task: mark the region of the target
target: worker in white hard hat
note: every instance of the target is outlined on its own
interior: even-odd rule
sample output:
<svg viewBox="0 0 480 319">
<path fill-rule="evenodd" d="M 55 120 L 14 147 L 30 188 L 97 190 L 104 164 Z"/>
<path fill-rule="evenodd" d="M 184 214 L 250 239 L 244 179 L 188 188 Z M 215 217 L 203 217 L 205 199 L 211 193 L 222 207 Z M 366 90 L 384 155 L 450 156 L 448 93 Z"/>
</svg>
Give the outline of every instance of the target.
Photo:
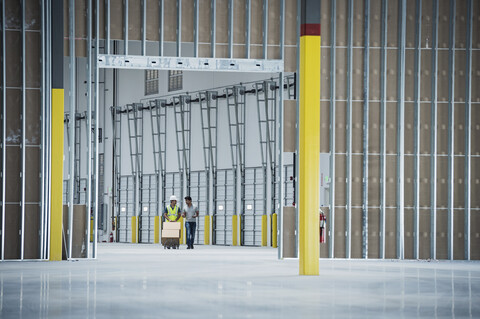
<svg viewBox="0 0 480 319">
<path fill-rule="evenodd" d="M 172 195 L 170 198 L 170 204 L 166 206 L 163 215 L 165 219 L 165 221 L 170 222 L 174 222 L 178 221 L 181 216 L 180 213 L 180 208 L 176 205 L 177 201 L 176 195 Z"/>
</svg>

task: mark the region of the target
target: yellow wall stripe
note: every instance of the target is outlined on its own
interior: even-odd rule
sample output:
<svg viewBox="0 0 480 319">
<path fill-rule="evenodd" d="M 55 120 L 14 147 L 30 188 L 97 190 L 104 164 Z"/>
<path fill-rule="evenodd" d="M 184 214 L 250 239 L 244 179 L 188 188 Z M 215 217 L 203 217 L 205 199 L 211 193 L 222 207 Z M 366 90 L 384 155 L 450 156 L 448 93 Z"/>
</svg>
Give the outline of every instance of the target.
<svg viewBox="0 0 480 319">
<path fill-rule="evenodd" d="M 238 220 L 237 215 L 233 215 L 232 218 L 232 244 L 233 246 L 237 246 L 238 244 L 237 240 L 238 236 Z"/>
<path fill-rule="evenodd" d="M 154 242 L 155 244 L 159 243 L 159 234 L 160 224 L 160 220 L 159 216 L 155 216 L 154 221 Z"/>
<path fill-rule="evenodd" d="M 62 260 L 62 236 L 63 214 L 63 158 L 64 136 L 64 89 L 52 89 L 52 111 L 51 134 L 51 207 L 50 216 L 51 220 L 50 233 L 50 260 L 54 261 L 58 261 Z"/>
<path fill-rule="evenodd" d="M 277 248 L 277 214 L 275 213 L 273 214 L 272 215 L 272 246 L 273 248 Z"/>
<path fill-rule="evenodd" d="M 262 246 L 267 246 L 267 227 L 268 229 L 267 220 L 267 215 L 262 215 Z"/>
<path fill-rule="evenodd" d="M 299 137 L 299 215 L 300 219 L 299 232 L 299 275 L 319 275 L 319 218 L 318 214 L 319 200 L 319 163 L 320 141 L 320 51 L 321 36 L 301 36 L 300 41 L 300 102 Z"/>
</svg>

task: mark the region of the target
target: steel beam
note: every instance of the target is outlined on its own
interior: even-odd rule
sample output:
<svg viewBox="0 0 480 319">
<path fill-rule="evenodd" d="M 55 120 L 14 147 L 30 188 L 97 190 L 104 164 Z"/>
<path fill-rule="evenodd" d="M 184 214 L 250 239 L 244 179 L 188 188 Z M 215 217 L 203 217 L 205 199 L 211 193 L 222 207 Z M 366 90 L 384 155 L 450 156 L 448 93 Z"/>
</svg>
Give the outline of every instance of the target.
<svg viewBox="0 0 480 319">
<path fill-rule="evenodd" d="M 190 70 L 207 71 L 250 72 L 264 72 L 268 73 L 277 72 L 281 72 L 284 68 L 284 64 L 283 60 L 229 59 L 208 58 L 168 57 L 154 57 L 107 55 L 99 55 L 97 60 L 98 68 L 105 68 L 128 69 L 151 69 L 174 70 Z"/>
<path fill-rule="evenodd" d="M 283 167 L 284 159 L 284 147 L 283 143 L 284 139 L 284 113 L 283 80 L 283 72 L 279 72 L 279 123 L 278 127 L 279 145 L 279 153 L 278 151 L 279 162 L 279 212 L 277 216 L 278 221 L 277 225 L 277 229 L 271 230 L 277 234 L 277 239 L 280 238 L 279 229 L 282 229 L 283 225 L 283 216 L 284 198 L 283 194 L 284 190 L 284 179 L 285 179 Z M 277 240 L 278 254 L 278 258 L 281 259 L 281 255 L 280 250 L 281 245 L 279 245 Z M 283 0 L 281 2 L 282 8 L 282 12 L 284 9 Z M 281 46 L 283 52 L 283 42 Z M 282 29 L 283 31 L 283 25 L 281 22 Z M 277 154 L 273 155 L 277 157 Z"/>
<path fill-rule="evenodd" d="M 381 183 L 380 196 L 380 248 L 379 246 L 381 260 L 385 258 L 385 251 L 386 209 L 386 90 L 387 86 L 386 82 L 387 78 L 387 35 L 388 27 L 387 23 L 388 13 L 388 0 L 382 0 L 381 27 L 381 49 L 380 96 L 381 103 L 380 116 L 380 151 L 381 155 L 380 166 L 380 179 Z"/>
<path fill-rule="evenodd" d="M 228 7 L 228 49 L 229 55 L 228 53 L 229 58 L 233 58 L 233 37 L 234 29 L 233 31 L 234 25 L 234 4 L 233 0 L 229 0 Z"/>
<path fill-rule="evenodd" d="M 283 60 L 284 58 L 284 53 L 285 33 L 285 0 L 280 0 L 280 54 L 279 59 Z M 279 87 L 283 88 L 283 85 Z M 283 92 L 283 89 L 279 90 Z M 283 83 L 283 79 L 282 77 L 282 81 Z M 283 74 L 283 72 L 280 73 Z"/>
<path fill-rule="evenodd" d="M 87 99 L 86 130 L 87 138 L 86 136 L 87 150 L 87 182 L 86 205 L 86 232 L 87 236 L 86 253 L 87 258 L 90 257 L 90 216 L 92 197 L 92 182 L 91 178 L 92 174 L 92 102 L 92 89 L 91 91 L 92 83 L 92 44 L 92 0 L 88 0 L 87 5 L 87 73 L 86 71 L 87 79 Z"/>
<path fill-rule="evenodd" d="M 251 25 L 251 0 L 246 0 L 246 10 L 245 17 L 246 21 L 245 22 L 245 57 L 246 59 L 250 59 L 250 55 L 251 29 L 250 31 Z"/>
<path fill-rule="evenodd" d="M 100 2 L 96 1 L 96 33 L 95 44 L 97 59 L 96 57 L 95 78 L 94 82 L 95 90 L 94 124 L 94 168 L 95 184 L 94 188 L 95 192 L 94 197 L 94 221 L 93 230 L 94 234 L 93 239 L 93 247 L 92 256 L 95 260 L 97 257 L 98 229 L 98 214 L 99 174 L 99 142 L 98 138 L 99 134 L 99 129 L 98 125 L 99 121 L 100 104 L 99 99 L 99 83 L 100 79 L 99 72 L 100 69 L 98 65 L 99 45 L 99 3 Z"/>
<path fill-rule="evenodd" d="M 129 22 L 128 18 L 129 8 L 129 0 L 124 0 L 123 5 L 124 3 L 124 21 L 123 19 L 124 27 L 124 55 L 128 55 L 128 26 Z M 98 34 L 97 37 L 98 39 Z"/>
<path fill-rule="evenodd" d="M 195 0 L 194 3 L 194 57 L 198 57 L 198 51 L 199 31 L 199 0 Z"/>
<path fill-rule="evenodd" d="M 347 178 L 346 201 L 346 239 L 345 243 L 346 245 L 345 250 L 347 259 L 351 259 L 351 226 L 352 212 L 351 208 L 352 194 L 352 91 L 353 83 L 352 85 L 353 59 L 352 49 L 353 41 L 353 21 L 354 17 L 353 12 L 353 0 L 349 0 L 348 3 L 347 32 L 347 157 L 346 172 Z"/>
<path fill-rule="evenodd" d="M 406 0 L 399 0 L 399 5 L 398 10 L 399 18 L 398 37 L 399 41 L 398 60 L 398 84 L 397 119 L 397 174 L 397 259 L 404 259 L 404 188 L 405 172 L 404 168 L 405 164 L 404 160 L 405 154 L 405 58 L 406 36 Z"/>
<path fill-rule="evenodd" d="M 182 32 L 182 0 L 178 0 L 176 1 L 177 7 L 177 23 L 176 36 L 177 34 L 176 41 L 176 51 L 177 57 L 181 57 L 181 52 Z"/>
<path fill-rule="evenodd" d="M 74 175 L 75 169 L 75 125 L 76 119 L 75 115 L 76 111 L 76 72 L 75 29 L 75 0 L 69 0 L 69 69 L 70 80 L 69 93 L 70 114 L 69 121 L 69 135 L 70 139 L 69 148 L 69 171 L 68 218 L 68 231 L 67 235 L 68 237 L 67 256 L 70 260 L 72 257 L 72 248 L 73 216 L 74 190 L 75 177 Z"/>
<path fill-rule="evenodd" d="M 436 219 L 437 189 L 436 185 L 437 181 L 437 106 L 437 71 L 438 59 L 437 55 L 438 47 L 438 28 L 437 30 L 438 22 L 438 5 L 437 1 L 433 1 L 433 21 L 432 28 L 433 32 L 432 41 L 432 68 L 431 72 L 432 76 L 431 81 L 432 96 L 431 107 L 431 161 L 430 166 L 431 170 L 430 177 L 430 183 L 431 187 L 430 192 L 431 204 L 430 202 L 431 212 L 431 225 L 430 229 L 431 235 L 431 248 L 430 259 L 436 259 Z"/>
<path fill-rule="evenodd" d="M 110 54 L 110 42 L 111 38 L 110 25 L 110 1 L 112 0 L 105 0 L 105 52 L 106 54 Z"/>
<path fill-rule="evenodd" d="M 448 129 L 448 199 L 447 203 L 448 209 L 448 236 L 447 234 L 448 242 L 448 259 L 453 260 L 454 244 L 454 185 L 455 187 L 454 178 L 454 164 L 455 160 L 454 155 L 454 136 L 455 132 L 454 128 L 455 120 L 455 114 L 454 110 L 455 106 L 454 88 L 455 84 L 455 26 L 456 0 L 450 0 L 449 46 L 449 79 L 448 98 L 449 100 L 448 109 L 449 118 Z"/>
<path fill-rule="evenodd" d="M 214 58 L 215 58 L 216 54 L 216 0 L 211 0 L 211 57 Z"/>
<path fill-rule="evenodd" d="M 336 163 L 335 159 L 336 145 L 336 0 L 331 0 L 331 11 L 330 18 L 331 16 L 330 33 L 330 108 L 330 185 L 330 205 L 329 228 L 329 258 L 334 258 L 335 237 L 334 233 L 335 223 L 335 167 Z"/>
<path fill-rule="evenodd" d="M 20 147 L 21 147 L 22 160 L 21 165 L 21 200 L 20 204 L 21 212 L 21 232 L 20 255 L 20 259 L 24 260 L 25 240 L 25 192 L 26 164 L 25 166 L 26 158 L 26 50 L 25 46 L 26 42 L 26 7 L 26 0 L 22 0 L 22 25 L 21 29 L 22 39 L 22 110 L 21 114 L 22 128 L 22 139 Z"/>
<path fill-rule="evenodd" d="M 263 59 L 267 59 L 268 55 L 268 0 L 263 0 Z"/>
<path fill-rule="evenodd" d="M 46 35 L 45 31 L 46 27 L 45 20 L 45 1 L 41 0 L 41 56 L 42 65 L 41 68 L 41 85 L 40 89 L 41 99 L 41 143 L 40 150 L 41 154 L 40 179 L 41 186 L 40 193 L 40 235 L 39 239 L 40 243 L 39 247 L 40 251 L 39 255 L 41 259 L 45 259 L 45 233 L 46 211 L 46 202 L 45 198 L 46 188 L 46 169 L 47 155 L 45 145 L 46 147 L 46 128 L 45 124 L 46 118 L 46 88 L 45 84 L 46 68 L 46 57 L 45 52 Z"/>
<path fill-rule="evenodd" d="M 159 56 L 163 56 L 164 54 L 164 0 L 159 0 Z"/>
<path fill-rule="evenodd" d="M 414 236 L 413 259 L 419 259 L 419 243 L 420 239 L 419 235 L 420 231 L 419 225 L 420 221 L 419 217 L 420 213 L 420 132 L 421 114 L 420 107 L 421 109 L 420 99 L 421 93 L 420 89 L 421 77 L 421 34 L 422 0 L 416 0 L 415 7 L 415 42 L 414 73 L 415 77 L 414 81 L 414 99 L 415 103 L 414 124 L 414 153 L 415 157 L 414 172 L 414 213 L 413 238 Z"/>
<path fill-rule="evenodd" d="M 471 210 L 471 139 L 471 94 L 472 88 L 471 84 L 472 80 L 472 73 L 471 69 L 472 61 L 472 27 L 473 23 L 472 19 L 473 5 L 473 0 L 467 0 L 467 33 L 466 38 L 467 42 L 466 49 L 466 67 L 465 69 L 468 75 L 466 75 L 465 94 L 465 164 L 465 175 L 464 179 L 465 183 L 465 194 L 464 199 L 465 203 L 464 218 L 464 260 L 471 260 L 471 221 Z"/>
<path fill-rule="evenodd" d="M 142 36 L 141 43 L 141 55 L 144 56 L 146 55 L 146 43 L 147 23 L 147 0 L 142 0 L 142 21 L 141 38 Z"/>
<path fill-rule="evenodd" d="M 368 234 L 369 236 L 368 227 L 368 170 L 369 142 L 368 144 L 369 136 L 369 71 L 370 33 L 370 0 L 365 0 L 365 9 L 364 46 L 364 89 L 363 96 L 364 94 L 363 107 L 363 147 L 364 151 L 363 156 L 363 188 L 362 186 L 363 208 L 362 221 L 363 223 L 362 258 L 367 259 L 368 257 Z"/>
</svg>

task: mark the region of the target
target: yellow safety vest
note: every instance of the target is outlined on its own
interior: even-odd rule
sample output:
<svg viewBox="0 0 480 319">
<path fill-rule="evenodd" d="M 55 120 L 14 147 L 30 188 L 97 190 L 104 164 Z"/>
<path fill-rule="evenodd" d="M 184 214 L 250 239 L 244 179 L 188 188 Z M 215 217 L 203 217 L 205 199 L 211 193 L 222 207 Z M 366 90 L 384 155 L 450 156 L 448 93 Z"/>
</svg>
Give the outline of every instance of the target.
<svg viewBox="0 0 480 319">
<path fill-rule="evenodd" d="M 171 205 L 168 205 L 167 208 L 167 221 L 176 221 L 178 214 L 178 206 L 174 206 L 176 207 L 172 209 Z"/>
</svg>

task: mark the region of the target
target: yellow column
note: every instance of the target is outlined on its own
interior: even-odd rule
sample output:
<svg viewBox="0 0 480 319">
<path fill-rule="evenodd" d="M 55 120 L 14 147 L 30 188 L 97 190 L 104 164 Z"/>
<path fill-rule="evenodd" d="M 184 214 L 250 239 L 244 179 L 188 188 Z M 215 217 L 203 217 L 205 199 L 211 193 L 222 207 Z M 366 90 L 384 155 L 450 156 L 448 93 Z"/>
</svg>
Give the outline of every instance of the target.
<svg viewBox="0 0 480 319">
<path fill-rule="evenodd" d="M 209 215 L 205 215 L 204 218 L 204 245 L 209 245 L 210 243 L 210 217 Z"/>
<path fill-rule="evenodd" d="M 299 211 L 299 275 L 319 275 L 319 218 L 318 214 L 319 200 L 319 163 L 320 141 L 320 48 L 321 41 L 320 32 L 320 24 L 306 23 L 302 20 L 302 35 L 300 39 L 300 107 L 299 130 Z M 311 5 L 315 7 L 317 0 L 313 1 L 304 0 L 303 5 Z"/>
<path fill-rule="evenodd" d="M 132 238 L 132 243 L 137 243 L 137 230 L 138 232 L 137 223 L 137 218 L 136 216 L 132 216 L 131 220 Z"/>
<path fill-rule="evenodd" d="M 267 246 L 267 215 L 263 215 L 262 218 L 262 246 Z"/>
<path fill-rule="evenodd" d="M 160 220 L 159 216 L 155 216 L 154 221 L 154 242 L 155 244 L 159 243 L 159 234 L 160 224 Z"/>
<path fill-rule="evenodd" d="M 238 220 L 237 215 L 233 215 L 232 218 L 232 244 L 233 246 L 237 246 L 238 242 L 237 243 L 238 235 Z"/>
<path fill-rule="evenodd" d="M 63 213 L 63 157 L 64 135 L 64 89 L 52 89 L 52 99 L 51 142 L 51 207 L 50 216 L 51 220 L 50 233 L 50 260 L 54 261 L 58 261 L 62 260 L 62 235 Z"/>
<path fill-rule="evenodd" d="M 277 214 L 275 213 L 273 214 L 272 215 L 272 246 L 273 248 L 277 248 Z"/>
</svg>

